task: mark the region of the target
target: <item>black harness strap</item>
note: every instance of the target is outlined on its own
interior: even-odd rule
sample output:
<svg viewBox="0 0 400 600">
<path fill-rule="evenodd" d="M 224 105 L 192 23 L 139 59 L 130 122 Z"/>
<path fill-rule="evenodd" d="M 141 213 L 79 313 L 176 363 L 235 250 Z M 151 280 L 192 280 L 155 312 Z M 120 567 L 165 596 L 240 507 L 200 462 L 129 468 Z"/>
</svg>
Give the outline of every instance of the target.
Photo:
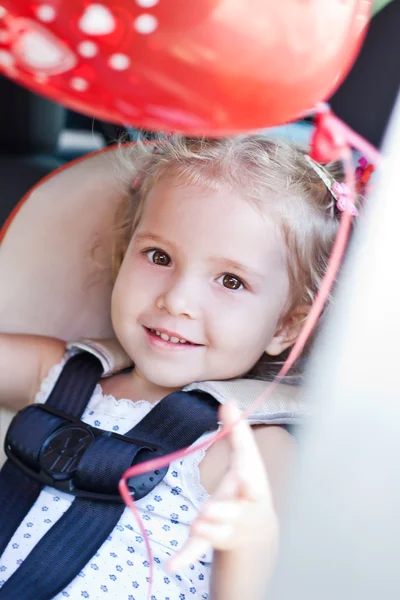
<svg viewBox="0 0 400 600">
<path fill-rule="evenodd" d="M 8 459 L 0 473 L 0 516 L 1 520 L 0 535 L 0 556 L 2 555 L 15 531 L 34 503 L 39 495 L 43 485 L 40 481 L 36 481 L 26 475 L 12 462 Z M 95 357 L 89 354 L 76 354 L 66 364 L 45 404 L 52 406 L 57 406 L 61 410 L 66 409 L 71 416 L 79 418 L 84 410 L 102 373 L 102 367 L 100 361 Z M 29 437 L 34 430 L 30 424 L 24 431 L 23 439 L 29 447 L 30 441 Z"/>
<path fill-rule="evenodd" d="M 67 361 L 58 378 L 46 402 L 47 406 L 56 408 L 60 411 L 64 411 L 72 417 L 80 417 L 84 411 L 103 372 L 103 368 L 98 358 L 87 352 L 74 355 Z"/>
<path fill-rule="evenodd" d="M 0 599 L 5 600 L 50 600 L 63 590 L 78 574 L 85 566 L 104 542 L 117 524 L 124 510 L 123 505 L 76 498 L 71 506 L 38 543 L 15 573 L 8 579 L 0 590 Z"/>
<path fill-rule="evenodd" d="M 58 403 L 52 394 L 52 407 L 34 406 L 21 412 L 22 420 L 15 419 L 7 436 L 12 442 L 13 458 L 20 466 L 16 468 L 20 477 L 27 477 L 19 468 L 29 469 L 30 477 L 40 477 L 42 482 L 48 477 L 56 488 L 73 492 L 77 497 L 65 513 L 39 542 L 19 568 L 0 589 L 0 600 L 50 600 L 73 580 L 108 537 L 120 518 L 125 508 L 118 494 L 117 485 L 122 473 L 133 464 L 180 449 L 193 443 L 206 431 L 216 427 L 218 402 L 209 395 L 202 392 L 176 392 L 168 396 L 154 407 L 147 416 L 124 436 L 101 431 L 79 422 L 73 416 L 65 425 L 65 414 L 60 413 Z M 159 483 L 169 470 L 165 468 L 136 477 L 129 482 L 136 499 L 143 497 Z M 24 419 L 28 417 L 31 424 L 33 409 L 41 427 L 36 426 L 31 437 L 29 449 L 20 447 L 14 440 L 21 440 L 21 432 L 26 430 Z M 83 447 L 76 465 L 74 456 L 65 458 L 60 452 L 65 440 L 70 440 L 76 434 L 73 449 Z M 94 388 L 86 385 L 86 403 Z M 77 389 L 69 383 L 70 392 L 75 399 Z M 15 523 L 14 509 L 8 508 Z M 86 404 L 79 402 L 81 413 Z M 17 527 L 27 510 L 18 518 Z M 30 479 L 36 487 L 38 482 Z M 2 484 L 3 471 L 0 478 Z"/>
<path fill-rule="evenodd" d="M 0 556 L 2 555 L 15 531 L 38 497 L 42 488 L 42 484 L 33 480 L 18 469 L 18 467 L 9 460 L 3 466 L 0 476 L 0 518 L 1 522 L 0 531 Z"/>
</svg>

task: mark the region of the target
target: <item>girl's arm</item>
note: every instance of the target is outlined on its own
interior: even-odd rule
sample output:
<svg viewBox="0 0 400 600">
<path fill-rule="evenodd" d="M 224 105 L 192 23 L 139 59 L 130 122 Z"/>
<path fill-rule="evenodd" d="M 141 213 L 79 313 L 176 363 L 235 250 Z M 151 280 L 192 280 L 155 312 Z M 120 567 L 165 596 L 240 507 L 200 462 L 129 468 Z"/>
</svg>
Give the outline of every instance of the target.
<svg viewBox="0 0 400 600">
<path fill-rule="evenodd" d="M 277 554 L 279 538 L 279 512 L 283 490 L 288 474 L 288 468 L 292 467 L 295 460 L 295 442 L 284 428 L 263 426 L 256 429 L 254 437 L 257 446 L 247 438 L 247 446 L 252 445 L 261 461 L 256 468 L 255 460 L 247 454 L 240 468 L 245 474 L 242 496 L 245 498 L 243 515 L 236 524 L 236 530 L 232 537 L 237 540 L 228 550 L 216 550 L 214 554 L 210 600 L 220 600 L 228 598 L 232 600 L 242 600 L 247 597 L 253 600 L 264 600 L 268 597 L 267 593 Z M 267 474 L 268 479 L 264 480 L 269 489 L 269 494 L 263 493 L 260 486 L 257 491 L 253 486 L 252 477 L 256 477 L 261 477 Z M 247 431 L 251 434 L 249 426 Z"/>
<path fill-rule="evenodd" d="M 52 366 L 60 361 L 65 351 L 64 341 L 38 336 L 0 333 L 0 405 L 15 411 L 20 409 L 32 402 L 40 386 L 41 380 L 45 377 Z"/>
<path fill-rule="evenodd" d="M 170 563 L 171 570 L 185 566 L 198 559 L 211 545 L 215 549 L 213 563 L 211 587 L 211 600 L 242 600 L 247 597 L 253 600 L 265 599 L 270 576 L 273 570 L 277 551 L 279 526 L 276 508 L 279 504 L 279 498 L 287 473 L 287 469 L 294 461 L 294 443 L 291 437 L 283 428 L 262 426 L 252 431 L 247 422 L 241 421 L 233 430 L 229 436 L 231 451 L 230 467 L 210 500 L 206 502 L 199 517 L 192 527 L 191 536 L 182 550 Z M 232 406 L 228 405 L 221 409 L 221 417 L 226 426 L 236 421 L 241 414 Z"/>
</svg>

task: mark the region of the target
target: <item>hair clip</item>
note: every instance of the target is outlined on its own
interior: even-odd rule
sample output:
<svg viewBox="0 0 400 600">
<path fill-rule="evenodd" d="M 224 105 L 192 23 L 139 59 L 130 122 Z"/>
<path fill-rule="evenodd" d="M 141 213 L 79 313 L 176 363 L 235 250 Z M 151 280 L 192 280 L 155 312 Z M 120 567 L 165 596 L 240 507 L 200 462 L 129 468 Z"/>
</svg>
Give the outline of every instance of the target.
<svg viewBox="0 0 400 600">
<path fill-rule="evenodd" d="M 358 211 L 356 207 L 350 198 L 350 191 L 348 185 L 345 183 L 340 183 L 335 181 L 330 189 L 331 194 L 335 199 L 338 210 L 342 212 L 347 211 L 353 216 L 358 216 Z"/>
<path fill-rule="evenodd" d="M 346 183 L 340 183 L 334 180 L 327 170 L 321 165 L 316 162 L 308 155 L 304 155 L 307 162 L 310 166 L 323 182 L 335 200 L 337 209 L 342 212 L 347 211 L 353 216 L 358 216 L 358 211 L 351 199 L 350 190 Z"/>
</svg>

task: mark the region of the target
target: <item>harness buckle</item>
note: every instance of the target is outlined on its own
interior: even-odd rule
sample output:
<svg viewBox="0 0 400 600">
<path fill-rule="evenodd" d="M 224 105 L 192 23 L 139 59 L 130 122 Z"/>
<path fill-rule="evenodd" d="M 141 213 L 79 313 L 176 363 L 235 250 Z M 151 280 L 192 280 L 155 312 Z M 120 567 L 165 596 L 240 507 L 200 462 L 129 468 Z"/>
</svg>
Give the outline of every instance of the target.
<svg viewBox="0 0 400 600">
<path fill-rule="evenodd" d="M 76 471 L 80 460 L 84 453 L 95 437 L 94 433 L 87 427 L 72 424 L 62 427 L 50 435 L 42 445 L 39 455 L 39 462 L 42 469 L 53 481 L 64 481 L 70 479 Z"/>
<path fill-rule="evenodd" d="M 7 457 L 27 475 L 43 484 L 78 497 L 96 501 L 123 503 L 120 493 L 105 493 L 75 485 L 74 478 L 81 460 L 91 445 L 100 437 L 114 439 L 137 447 L 133 462 L 123 468 L 122 472 L 117 474 L 120 478 L 127 467 L 135 463 L 140 452 L 140 462 L 166 454 L 161 448 L 143 441 L 93 427 L 44 404 L 35 404 L 24 409 L 15 416 L 8 430 L 4 446 Z M 152 472 L 145 473 L 129 480 L 128 487 L 136 500 L 145 496 L 163 479 L 169 467 L 167 466 Z M 46 418 L 50 418 L 53 429 L 50 433 L 39 434 L 30 447 L 23 437 L 24 427 L 47 423 Z M 29 421 L 33 416 L 35 423 Z M 38 451 L 34 450 L 36 444 Z"/>
</svg>

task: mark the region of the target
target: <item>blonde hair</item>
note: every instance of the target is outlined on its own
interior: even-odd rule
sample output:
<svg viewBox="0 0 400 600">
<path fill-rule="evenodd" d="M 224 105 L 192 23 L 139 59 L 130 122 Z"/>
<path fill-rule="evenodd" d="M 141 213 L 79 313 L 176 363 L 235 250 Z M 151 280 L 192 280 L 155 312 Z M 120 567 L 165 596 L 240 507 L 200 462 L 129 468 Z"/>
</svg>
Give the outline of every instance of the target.
<svg viewBox="0 0 400 600">
<path fill-rule="evenodd" d="M 240 137 L 220 139 L 193 139 L 181 137 L 168 137 L 158 140 L 155 145 L 140 143 L 124 149 L 120 156 L 124 169 L 128 191 L 116 214 L 113 254 L 113 273 L 116 277 L 131 238 L 139 221 L 146 196 L 151 188 L 162 179 L 172 178 L 176 184 L 207 186 L 215 191 L 228 184 L 235 190 L 242 189 L 244 197 L 262 207 L 266 202 L 276 210 L 287 248 L 288 266 L 290 281 L 290 298 L 282 316 L 282 321 L 297 308 L 311 305 L 320 286 L 327 264 L 339 223 L 334 199 L 322 180 L 306 160 L 304 150 L 280 140 L 273 140 L 259 134 Z M 258 366 L 267 362 L 270 366 L 252 370 L 252 375 L 269 379 L 274 373 L 271 363 L 280 364 L 279 360 L 266 361 L 265 356 Z M 336 163 L 324 167 L 335 181 L 344 180 L 340 165 Z"/>
</svg>

